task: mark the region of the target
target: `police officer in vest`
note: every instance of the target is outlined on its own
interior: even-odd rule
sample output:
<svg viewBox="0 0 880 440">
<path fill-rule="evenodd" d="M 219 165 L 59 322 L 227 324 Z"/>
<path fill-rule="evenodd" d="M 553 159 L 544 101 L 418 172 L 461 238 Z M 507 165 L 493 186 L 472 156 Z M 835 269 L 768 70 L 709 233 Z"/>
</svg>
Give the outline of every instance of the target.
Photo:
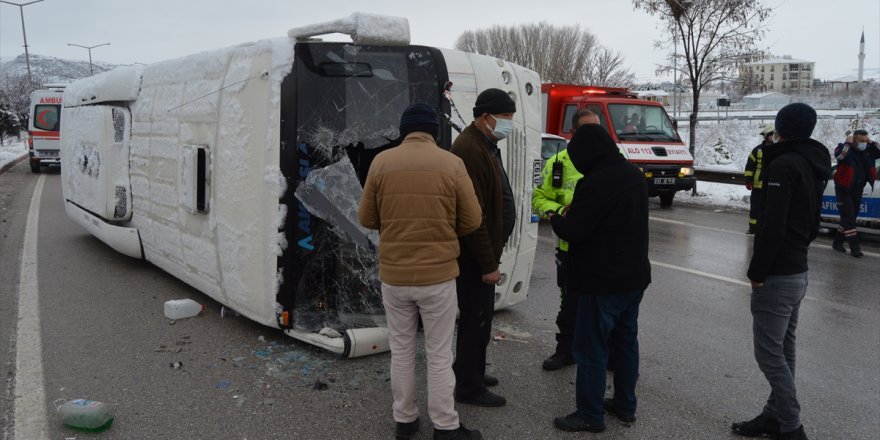
<svg viewBox="0 0 880 440">
<path fill-rule="evenodd" d="M 532 209 L 544 218 L 548 218 L 548 213 L 563 214 L 571 202 L 576 184 L 584 176 L 573 166 L 566 149 L 547 160 L 542 173 L 542 184 L 534 189 L 532 199 Z M 556 321 L 559 331 L 556 335 L 557 346 L 554 354 L 544 361 L 542 367 L 548 371 L 557 370 L 575 363 L 571 350 L 575 327 L 578 295 L 567 291 L 563 284 L 565 263 L 568 258 L 568 242 L 557 238 L 557 252 L 556 256 L 557 274 L 557 284 L 560 288 L 560 308 Z M 572 116 L 572 133 L 581 125 L 601 123 L 597 114 L 583 107 Z"/>
<path fill-rule="evenodd" d="M 748 158 L 744 173 L 746 180 L 746 186 L 751 192 L 750 201 L 749 226 L 746 234 L 755 234 L 758 221 L 761 214 L 761 206 L 760 199 L 762 191 L 762 183 L 763 147 L 773 144 L 773 135 L 775 131 L 774 125 L 771 124 L 764 127 L 760 132 L 763 139 L 762 143 L 753 148 Z"/>
</svg>

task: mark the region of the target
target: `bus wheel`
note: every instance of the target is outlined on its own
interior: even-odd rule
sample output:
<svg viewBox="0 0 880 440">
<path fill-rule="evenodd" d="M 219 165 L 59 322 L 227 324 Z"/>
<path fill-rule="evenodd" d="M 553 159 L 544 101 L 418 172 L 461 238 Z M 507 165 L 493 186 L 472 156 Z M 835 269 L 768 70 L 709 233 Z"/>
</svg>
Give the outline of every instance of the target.
<svg viewBox="0 0 880 440">
<path fill-rule="evenodd" d="M 672 205 L 674 196 L 675 194 L 674 192 L 670 192 L 668 193 L 663 193 L 659 194 L 660 201 L 660 205 L 663 207 L 668 207 Z"/>
</svg>

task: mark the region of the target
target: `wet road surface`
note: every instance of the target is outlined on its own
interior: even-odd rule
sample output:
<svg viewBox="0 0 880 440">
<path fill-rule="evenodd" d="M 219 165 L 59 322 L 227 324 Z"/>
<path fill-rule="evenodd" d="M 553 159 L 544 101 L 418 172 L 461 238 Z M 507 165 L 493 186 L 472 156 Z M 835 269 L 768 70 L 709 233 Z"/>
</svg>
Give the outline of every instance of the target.
<svg viewBox="0 0 880 440">
<path fill-rule="evenodd" d="M 61 204 L 60 175 L 46 174 L 41 198 L 37 248 L 41 349 L 48 439 L 93 437 L 64 427 L 54 412 L 54 399 L 90 398 L 116 405 L 114 426 L 96 437 L 107 439 L 203 438 L 208 439 L 384 439 L 393 437 L 388 368 L 389 354 L 347 361 L 242 318 L 220 318 L 219 304 L 151 265 L 119 255 L 68 219 Z M 678 205 L 665 210 L 652 198 L 650 227 L 653 282 L 645 294 L 640 316 L 640 368 L 638 422 L 629 428 L 608 417 L 605 439 L 730 439 L 729 423 L 754 417 L 770 391 L 752 356 L 749 292 L 745 275 L 752 239 L 744 234 L 747 212 Z M 811 438 L 875 439 L 880 431 L 880 249 L 876 241 L 864 245 L 868 257 L 857 259 L 832 251 L 828 236 L 820 237 L 810 251 L 809 290 L 802 306 L 798 336 L 797 382 L 803 421 Z M 488 439 L 560 439 L 585 437 L 555 430 L 551 419 L 574 411 L 574 366 L 553 373 L 541 370 L 541 363 L 553 350 L 558 297 L 553 262 L 553 240 L 547 225 L 542 224 L 528 301 L 496 314 L 493 334 L 504 338 L 490 343 L 488 370 L 502 381 L 494 390 L 509 400 L 504 408 L 481 408 L 457 404 L 464 425 L 481 429 Z M 19 165 L 0 177 L 2 213 L 0 259 L 0 335 L 5 382 L 2 403 L 3 437 L 13 434 L 13 401 L 34 390 L 14 389 L 19 268 L 28 206 L 38 177 Z M 172 323 L 161 314 L 164 301 L 188 297 L 207 305 L 201 316 Z M 423 413 L 421 439 L 431 438 L 423 384 L 419 400 Z M 419 377 L 424 384 L 424 354 L 421 350 Z"/>
</svg>

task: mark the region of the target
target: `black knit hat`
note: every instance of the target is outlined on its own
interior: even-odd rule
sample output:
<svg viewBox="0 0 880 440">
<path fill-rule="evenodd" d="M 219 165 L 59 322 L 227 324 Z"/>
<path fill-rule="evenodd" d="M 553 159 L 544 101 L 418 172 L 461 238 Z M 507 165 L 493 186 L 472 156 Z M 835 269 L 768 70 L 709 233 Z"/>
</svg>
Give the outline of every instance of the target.
<svg viewBox="0 0 880 440">
<path fill-rule="evenodd" d="M 401 116 L 399 129 L 401 138 L 413 132 L 424 132 L 430 134 L 436 138 L 439 132 L 439 125 L 437 115 L 433 108 L 423 103 L 415 103 L 406 108 Z"/>
<path fill-rule="evenodd" d="M 807 104 L 801 103 L 793 103 L 785 106 L 777 113 L 775 120 L 775 125 L 776 133 L 785 140 L 804 138 L 810 138 L 817 121 L 817 114 L 815 110 Z"/>
<path fill-rule="evenodd" d="M 480 93 L 477 98 L 473 112 L 475 118 L 480 116 L 485 113 L 493 114 L 516 113 L 516 105 L 512 98 L 505 92 L 496 88 L 489 88 Z"/>
</svg>

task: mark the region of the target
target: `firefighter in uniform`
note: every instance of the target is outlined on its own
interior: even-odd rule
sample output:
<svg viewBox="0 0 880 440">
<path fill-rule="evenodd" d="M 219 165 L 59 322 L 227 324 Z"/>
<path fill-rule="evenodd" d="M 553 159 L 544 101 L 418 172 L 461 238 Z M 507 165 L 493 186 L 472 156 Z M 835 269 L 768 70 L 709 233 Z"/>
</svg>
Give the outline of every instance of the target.
<svg viewBox="0 0 880 440">
<path fill-rule="evenodd" d="M 542 184 L 534 189 L 532 199 L 532 209 L 543 218 L 548 218 L 548 213 L 563 214 L 571 202 L 576 184 L 583 176 L 572 164 L 566 149 L 548 159 L 542 172 Z M 557 284 L 560 288 L 560 308 L 556 321 L 559 331 L 556 335 L 557 346 L 554 354 L 544 361 L 542 367 L 549 372 L 575 363 L 571 350 L 575 326 L 578 298 L 578 294 L 568 292 L 563 283 L 566 263 L 568 256 L 568 242 L 557 238 L 557 252 L 556 256 L 557 274 Z M 572 133 L 583 124 L 600 124 L 599 118 L 595 113 L 587 109 L 581 109 L 572 116 Z"/>
<path fill-rule="evenodd" d="M 746 180 L 746 186 L 751 192 L 750 201 L 749 224 L 747 234 L 754 234 L 756 231 L 758 220 L 761 214 L 761 204 L 760 199 L 762 192 L 762 181 L 763 147 L 773 144 L 772 137 L 776 130 L 772 124 L 764 127 L 760 133 L 763 138 L 762 143 L 752 149 L 743 173 Z"/>
</svg>

